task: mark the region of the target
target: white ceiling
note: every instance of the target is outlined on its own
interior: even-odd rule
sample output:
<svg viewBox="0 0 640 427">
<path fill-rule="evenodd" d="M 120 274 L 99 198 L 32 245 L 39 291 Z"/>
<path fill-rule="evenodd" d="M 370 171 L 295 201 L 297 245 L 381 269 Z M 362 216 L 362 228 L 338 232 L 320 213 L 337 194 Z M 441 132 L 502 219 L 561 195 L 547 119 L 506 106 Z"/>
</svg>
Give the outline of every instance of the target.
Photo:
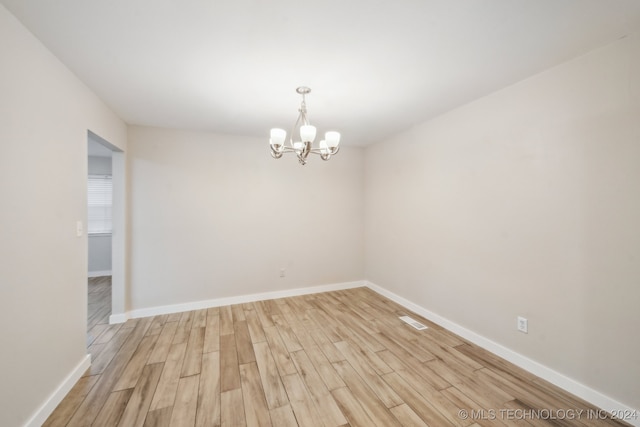
<svg viewBox="0 0 640 427">
<path fill-rule="evenodd" d="M 340 130 L 346 145 L 366 145 L 612 41 L 640 27 L 640 0 L 261 0 L 0 0 L 18 19 L 128 123 L 264 137 L 266 142 L 270 127 L 290 128 L 296 117 L 300 99 L 294 89 L 302 84 L 313 88 L 307 99 L 310 121 L 321 130 Z"/>
</svg>

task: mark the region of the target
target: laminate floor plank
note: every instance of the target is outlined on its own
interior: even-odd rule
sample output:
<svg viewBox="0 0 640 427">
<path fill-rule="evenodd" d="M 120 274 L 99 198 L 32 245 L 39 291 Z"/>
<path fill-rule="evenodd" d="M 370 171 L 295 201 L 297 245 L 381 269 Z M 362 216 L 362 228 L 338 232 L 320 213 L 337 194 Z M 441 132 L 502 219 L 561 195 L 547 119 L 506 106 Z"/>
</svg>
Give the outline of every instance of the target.
<svg viewBox="0 0 640 427">
<path fill-rule="evenodd" d="M 136 350 L 128 362 L 113 390 L 121 390 L 135 387 L 140 377 L 155 343 L 158 339 L 158 335 L 151 335 L 144 337 L 136 349 Z"/>
<path fill-rule="evenodd" d="M 220 335 L 228 335 L 234 333 L 233 324 L 233 314 L 231 306 L 225 306 L 219 308 L 220 327 Z"/>
<path fill-rule="evenodd" d="M 145 420 L 163 368 L 163 364 L 158 363 L 156 364 L 146 365 L 143 369 L 140 379 L 133 391 L 118 425 L 121 427 L 143 427 Z"/>
<path fill-rule="evenodd" d="M 266 300 L 261 302 L 269 316 L 273 319 L 273 316 L 277 315 L 281 315 L 280 306 L 281 301 L 277 299 L 273 299 L 271 300 Z"/>
<path fill-rule="evenodd" d="M 317 345 L 305 350 L 311 362 L 317 371 L 328 390 L 335 390 L 333 389 L 344 387 L 345 385 L 344 381 L 343 381 L 320 348 Z"/>
<path fill-rule="evenodd" d="M 232 315 L 234 323 L 237 322 L 246 320 L 245 315 L 244 309 L 242 305 L 243 304 L 233 304 L 235 305 L 231 305 Z"/>
<path fill-rule="evenodd" d="M 248 325 L 246 320 L 243 320 L 234 322 L 234 331 L 238 356 L 238 364 L 244 364 L 250 363 L 256 361 Z"/>
<path fill-rule="evenodd" d="M 279 332 L 283 342 L 288 352 L 292 352 L 300 350 L 303 348 L 299 341 L 297 337 L 282 314 L 274 315 L 273 314 L 272 318 Z"/>
<path fill-rule="evenodd" d="M 263 327 L 271 327 L 275 326 L 272 319 L 270 314 L 267 310 L 263 300 L 253 303 L 253 305 L 259 320 Z"/>
<path fill-rule="evenodd" d="M 389 409 L 392 413 L 400 423 L 404 426 L 427 427 L 429 426 L 406 404 L 402 404 L 397 406 Z"/>
<path fill-rule="evenodd" d="M 110 393 L 92 425 L 98 427 L 110 427 L 117 426 L 124 410 L 133 391 L 133 389 L 128 389 L 124 390 L 121 390 Z"/>
<path fill-rule="evenodd" d="M 87 285 L 87 302 L 88 306 L 87 315 L 87 331 L 91 331 L 97 324 L 108 325 L 112 307 L 111 306 L 112 299 L 111 296 L 111 276 L 101 276 L 88 278 Z M 88 335 L 87 346 L 98 336 L 94 335 L 90 337 Z"/>
<path fill-rule="evenodd" d="M 246 426 L 246 423 L 242 390 L 239 388 L 232 390 L 221 392 L 221 427 L 242 427 Z"/>
<path fill-rule="evenodd" d="M 128 319 L 122 326 L 122 328 L 135 328 L 142 319 L 143 318 L 136 318 L 134 319 Z M 180 313 L 180 315 L 183 315 L 185 313 Z"/>
<path fill-rule="evenodd" d="M 187 345 L 184 363 L 183 364 L 181 373 L 181 377 L 184 377 L 199 374 L 201 369 L 204 341 L 205 327 L 196 327 L 194 321 L 194 326 L 191 330 Z"/>
<path fill-rule="evenodd" d="M 376 425 L 388 427 L 391 426 L 400 426 L 399 422 L 390 412 L 387 405 L 380 399 L 363 379 L 358 374 L 354 369 L 347 361 L 334 363 L 334 366 L 360 404 L 367 412 Z M 391 390 L 395 396 L 390 400 L 396 404 L 389 404 L 391 408 L 404 402 Z"/>
<path fill-rule="evenodd" d="M 480 363 L 485 367 L 489 368 L 494 372 L 499 373 L 503 372 L 510 375 L 523 379 L 527 382 L 534 382 L 538 377 L 495 355 L 480 347 L 468 344 L 463 344 L 456 346 L 457 350 L 467 355 Z"/>
<path fill-rule="evenodd" d="M 249 330 L 252 343 L 266 341 L 266 339 L 263 328 L 257 313 L 255 310 L 245 310 L 245 316 Z"/>
<path fill-rule="evenodd" d="M 436 356 L 420 347 L 412 338 L 403 337 L 398 328 L 394 329 L 385 327 L 381 327 L 381 332 L 373 335 L 384 347 L 385 349 L 390 348 L 401 348 L 405 350 L 407 354 L 409 354 L 420 362 L 424 362 L 435 359 Z"/>
<path fill-rule="evenodd" d="M 544 427 L 548 426 L 545 421 L 541 420 L 531 419 L 525 421 L 524 419 L 513 419 L 512 422 L 514 425 L 518 425 L 520 427 Z M 525 405 L 517 400 L 516 400 L 505 403 L 505 409 L 509 410 L 517 411 L 525 411 L 530 409 Z"/>
<path fill-rule="evenodd" d="M 494 393 L 490 393 L 489 387 L 482 387 L 482 385 L 473 380 L 471 382 L 465 374 L 459 373 L 458 378 L 454 381 L 452 381 L 452 385 L 478 404 L 478 408 L 489 408 L 493 409 L 501 407 L 502 404 L 512 399 L 503 397 L 497 398 Z M 443 366 L 441 365 L 432 365 L 435 366 Z"/>
<path fill-rule="evenodd" d="M 417 360 L 410 357 L 406 357 L 400 358 L 388 350 L 377 352 L 377 355 L 389 365 L 394 372 L 402 371 L 406 371 L 437 390 L 439 390 L 450 387 L 451 385 L 427 366 L 426 364 L 418 362 Z"/>
<path fill-rule="evenodd" d="M 191 427 L 195 426 L 197 406 L 197 401 L 200 375 L 193 375 L 191 376 L 180 378 L 176 395 L 176 399 L 174 404 L 170 422 L 170 426 L 181 427 Z"/>
<path fill-rule="evenodd" d="M 108 343 L 121 328 L 122 328 L 123 324 L 116 324 L 112 325 L 109 325 L 107 329 L 94 341 L 94 344 L 101 344 Z"/>
<path fill-rule="evenodd" d="M 319 329 L 313 329 L 310 333 L 314 340 L 330 363 L 338 362 L 346 359 L 345 358 L 344 355 L 334 346 L 334 342 L 338 342 L 341 340 L 333 341 L 327 336 L 323 330 Z"/>
<path fill-rule="evenodd" d="M 384 380 L 393 388 L 395 392 L 399 394 L 403 402 L 410 406 L 412 410 L 416 412 L 428 425 L 432 425 L 442 427 L 455 425 L 450 421 L 431 404 L 396 373 L 392 373 L 384 375 Z"/>
<path fill-rule="evenodd" d="M 178 322 L 166 322 L 163 326 L 159 336 L 147 362 L 149 364 L 160 363 L 165 362 L 168 356 L 171 345 L 178 326 Z"/>
<path fill-rule="evenodd" d="M 61 404 L 57 406 L 53 413 L 51 414 L 43 425 L 43 427 L 50 427 L 66 425 L 91 389 L 96 383 L 100 376 L 95 375 L 93 376 L 84 376 L 77 382 L 67 395 Z"/>
<path fill-rule="evenodd" d="M 280 376 L 278 372 L 278 369 L 269 345 L 265 342 L 254 343 L 256 359 L 268 407 L 271 410 L 287 405 L 289 401 Z"/>
<path fill-rule="evenodd" d="M 106 368 L 111 362 L 134 329 L 130 328 L 121 328 L 108 343 L 102 345 L 104 346 L 101 351 L 97 354 L 95 358 L 92 357 L 92 362 L 91 366 L 85 375 L 91 375 L 102 374 Z"/>
<path fill-rule="evenodd" d="M 166 315 L 158 315 L 160 316 L 155 316 L 153 321 L 150 326 L 148 332 L 147 330 L 146 336 L 155 335 L 159 335 L 161 332 L 168 316 Z"/>
<path fill-rule="evenodd" d="M 368 411 L 364 408 L 362 406 L 358 399 L 355 398 L 348 387 L 345 387 L 336 389 L 331 392 L 338 405 L 345 416 L 348 420 L 350 425 L 354 427 L 364 427 L 379 426 L 371 418 Z"/>
<path fill-rule="evenodd" d="M 171 415 L 173 410 L 172 406 L 167 407 L 155 410 L 149 411 L 146 416 L 144 427 L 170 427 Z"/>
<path fill-rule="evenodd" d="M 91 356 L 91 360 L 93 361 L 94 360 L 101 354 L 103 350 L 107 348 L 108 344 L 109 343 L 92 343 L 92 344 L 88 346 L 87 351 Z M 89 374 L 85 373 L 84 375 L 85 377 Z"/>
<path fill-rule="evenodd" d="M 87 351 L 92 354 L 92 365 L 42 425 L 47 427 L 100 426 L 118 427 L 216 426 L 339 427 L 363 426 L 498 427 L 621 427 L 630 425 L 610 418 L 544 419 L 513 415 L 565 410 L 604 414 L 592 405 L 516 366 L 366 288 L 359 288 L 254 302 L 128 320 L 123 324 L 109 325 L 106 309 L 97 307 L 109 294 L 108 279 L 100 279 L 101 286 L 89 289 L 90 304 L 95 308 L 88 317 Z M 418 332 L 397 318 L 406 314 L 429 327 Z"/>
<path fill-rule="evenodd" d="M 232 332 L 231 334 L 221 335 L 220 340 L 221 380 L 221 391 L 223 392 L 241 388 L 240 387 L 240 379 L 235 336 Z"/>
<path fill-rule="evenodd" d="M 88 346 L 92 344 L 97 341 L 97 340 L 109 327 L 109 325 L 105 323 L 97 323 L 99 324 L 95 324 L 92 328 L 88 330 L 86 343 L 87 345 Z"/>
<path fill-rule="evenodd" d="M 179 322 L 181 318 L 182 314 L 181 312 L 176 312 L 178 313 L 174 313 L 168 314 L 167 321 L 168 322 Z"/>
<path fill-rule="evenodd" d="M 180 343 L 187 342 L 190 335 L 190 333 L 193 323 L 194 315 L 194 311 L 183 312 L 180 318 L 178 326 L 176 332 L 172 341 L 172 344 L 176 344 Z"/>
<path fill-rule="evenodd" d="M 153 411 L 167 407 L 172 407 L 174 403 L 180 377 L 182 367 L 186 351 L 187 343 L 183 343 L 173 344 L 170 349 L 166 362 L 164 363 L 163 370 L 152 401 L 150 409 Z"/>
<path fill-rule="evenodd" d="M 215 310 L 211 308 L 207 310 L 207 317 L 206 321 L 204 342 L 203 353 L 218 352 L 220 348 L 220 321 L 219 310 L 217 307 Z"/>
<path fill-rule="evenodd" d="M 303 381 L 316 406 L 324 418 L 325 425 L 338 426 L 345 424 L 347 421 L 334 400 L 325 384 L 304 349 L 296 352 L 292 353 L 292 358 Z"/>
<path fill-rule="evenodd" d="M 452 403 L 434 387 L 414 372 L 403 369 L 398 369 L 395 373 L 410 387 L 416 392 L 435 410 L 445 418 L 452 424 L 459 427 L 464 427 L 464 421 L 459 416 L 457 407 Z"/>
<path fill-rule="evenodd" d="M 263 327 L 267 342 L 281 376 L 293 374 L 297 372 L 296 368 L 291 359 L 290 353 L 288 352 L 282 339 L 278 328 L 274 326 L 270 327 Z"/>
<path fill-rule="evenodd" d="M 240 374 L 242 389 L 246 423 L 248 427 L 271 427 L 272 424 L 268 407 L 266 402 L 265 395 L 256 363 L 252 362 L 240 365 Z"/>
<path fill-rule="evenodd" d="M 353 362 L 357 360 L 359 364 L 369 366 L 378 375 L 382 375 L 393 372 L 393 371 L 385 361 L 381 359 L 378 355 L 365 345 L 364 345 L 358 340 L 354 340 L 349 337 L 346 341 L 335 343 L 333 344 L 338 347 L 347 360 L 352 356 Z"/>
<path fill-rule="evenodd" d="M 291 375 L 287 375 L 282 378 L 283 383 L 286 390 L 293 411 L 299 426 L 304 427 L 310 426 L 313 427 L 322 427 L 325 425 L 322 416 L 316 407 L 303 382 L 297 373 Z"/>
<path fill-rule="evenodd" d="M 508 425 L 496 416 L 493 416 L 491 410 L 492 408 L 488 408 L 486 412 L 482 411 L 485 407 L 470 398 L 464 393 L 459 390 L 454 386 L 451 387 L 441 391 L 442 394 L 464 413 L 469 415 L 466 420 L 462 420 L 463 424 L 473 424 L 476 418 L 481 418 L 480 422 L 482 426 L 497 427 L 503 427 Z M 475 410 L 475 413 L 481 415 L 473 415 Z"/>
<path fill-rule="evenodd" d="M 270 415 L 273 427 L 298 427 L 298 424 L 291 408 L 289 404 L 276 408 L 270 410 Z"/>
<path fill-rule="evenodd" d="M 340 326 L 331 316 L 326 313 L 322 307 L 318 304 L 317 307 L 308 311 L 309 317 L 314 321 L 318 328 L 322 330 L 325 335 L 326 335 L 330 342 L 336 342 L 341 341 L 344 339 L 338 334 L 337 330 Z M 314 304 L 317 304 L 315 301 Z"/>
<path fill-rule="evenodd" d="M 403 403 L 399 396 L 395 392 L 367 362 L 364 358 L 360 357 L 357 350 L 351 347 L 350 343 L 344 342 L 340 342 L 333 344 L 344 354 L 346 359 L 349 363 L 349 370 L 354 370 L 364 381 L 366 387 L 374 392 L 387 408 L 393 407 Z M 349 384 L 345 378 L 344 373 L 349 371 L 343 370 L 341 374 L 343 380 L 353 389 Z M 338 366 L 345 366 L 341 364 L 335 364 Z M 355 378 L 352 374 L 350 378 Z"/>
<path fill-rule="evenodd" d="M 201 310 L 196 310 L 194 316 L 194 321 L 192 327 L 193 328 L 202 328 L 206 327 L 207 313 L 207 309 L 199 309 Z"/>
<path fill-rule="evenodd" d="M 221 421 L 220 418 L 221 409 L 220 394 L 220 357 L 219 352 L 210 352 L 204 354 L 202 360 L 202 367 L 198 395 L 198 401 L 196 421 L 196 426 L 200 427 L 215 426 L 220 426 Z"/>
<path fill-rule="evenodd" d="M 305 349 L 315 345 L 315 343 L 308 333 L 308 326 L 305 326 L 305 317 L 304 313 L 299 313 L 286 302 L 281 307 L 282 315 L 301 346 Z M 316 326 L 313 324 L 309 326 Z"/>
</svg>

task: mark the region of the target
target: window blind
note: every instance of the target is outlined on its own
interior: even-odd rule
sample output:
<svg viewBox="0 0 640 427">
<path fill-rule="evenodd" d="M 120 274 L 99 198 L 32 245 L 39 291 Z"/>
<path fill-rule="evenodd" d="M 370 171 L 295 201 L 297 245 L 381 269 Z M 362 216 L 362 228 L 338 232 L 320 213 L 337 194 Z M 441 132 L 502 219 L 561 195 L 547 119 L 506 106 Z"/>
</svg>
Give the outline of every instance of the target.
<svg viewBox="0 0 640 427">
<path fill-rule="evenodd" d="M 87 232 L 90 234 L 107 233 L 112 233 L 112 177 L 107 175 L 89 175 L 88 180 L 88 217 Z"/>
</svg>

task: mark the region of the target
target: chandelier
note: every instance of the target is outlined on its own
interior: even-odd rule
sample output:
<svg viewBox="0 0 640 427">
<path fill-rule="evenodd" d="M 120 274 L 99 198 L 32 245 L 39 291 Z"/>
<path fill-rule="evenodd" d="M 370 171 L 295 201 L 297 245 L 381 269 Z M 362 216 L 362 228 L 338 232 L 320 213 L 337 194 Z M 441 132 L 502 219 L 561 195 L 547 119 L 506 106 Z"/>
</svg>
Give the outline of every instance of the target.
<svg viewBox="0 0 640 427">
<path fill-rule="evenodd" d="M 285 153 L 296 153 L 300 165 L 305 165 L 309 154 L 311 153 L 319 155 L 324 161 L 328 160 L 339 151 L 340 133 L 333 131 L 329 131 L 325 133 L 325 139 L 320 141 L 316 149 L 312 145 L 316 135 L 316 128 L 309 123 L 307 116 L 307 112 L 305 100 L 305 95 L 311 92 L 310 88 L 302 86 L 297 88 L 296 92 L 302 96 L 302 100 L 298 117 L 289 136 L 288 145 L 286 143 L 286 131 L 278 128 L 271 129 L 270 136 L 271 157 L 278 159 Z M 293 140 L 297 127 L 299 129 L 300 141 Z"/>
</svg>

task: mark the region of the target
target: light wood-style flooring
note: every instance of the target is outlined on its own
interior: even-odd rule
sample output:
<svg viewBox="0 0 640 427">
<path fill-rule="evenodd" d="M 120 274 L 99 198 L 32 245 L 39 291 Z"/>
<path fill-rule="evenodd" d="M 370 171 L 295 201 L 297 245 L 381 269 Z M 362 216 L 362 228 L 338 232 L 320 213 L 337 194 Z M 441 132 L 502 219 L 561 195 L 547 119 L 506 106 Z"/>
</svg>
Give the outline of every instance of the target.
<svg viewBox="0 0 640 427">
<path fill-rule="evenodd" d="M 609 419 L 598 419 L 603 414 L 585 402 L 487 352 L 366 288 L 346 290 L 250 303 L 130 320 L 123 324 L 106 326 L 90 345 L 92 365 L 46 422 L 46 426 L 320 426 L 433 426 L 620 426 L 625 424 Z M 585 411 L 579 419 L 522 419 L 527 414 L 543 410 Z M 407 314 L 430 327 L 419 332 L 397 318 Z"/>
<path fill-rule="evenodd" d="M 96 338 L 108 328 L 109 318 L 112 309 L 111 304 L 111 276 L 102 276 L 100 277 L 93 277 L 88 279 L 88 300 L 87 323 L 87 346 L 90 346 Z"/>
</svg>

